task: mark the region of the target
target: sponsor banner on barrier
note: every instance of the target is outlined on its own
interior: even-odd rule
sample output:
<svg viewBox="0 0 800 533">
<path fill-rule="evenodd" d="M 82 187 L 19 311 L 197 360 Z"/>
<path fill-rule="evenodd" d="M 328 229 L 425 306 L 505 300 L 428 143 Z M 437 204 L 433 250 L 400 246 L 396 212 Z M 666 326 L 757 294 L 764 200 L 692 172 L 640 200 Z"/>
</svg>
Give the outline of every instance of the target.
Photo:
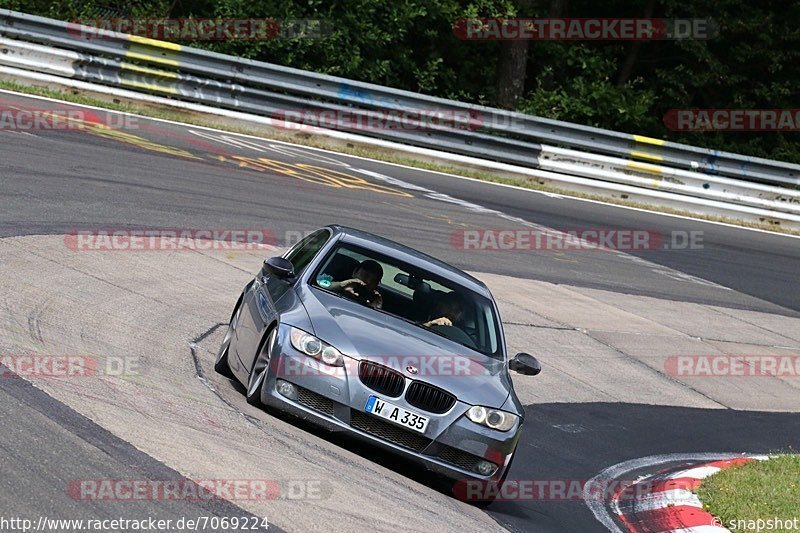
<svg viewBox="0 0 800 533">
<path fill-rule="evenodd" d="M 675 377 L 800 377 L 800 355 L 671 355 L 665 361 L 664 367 L 666 374 Z"/>
<path fill-rule="evenodd" d="M 617 18 L 464 18 L 456 21 L 453 27 L 454 35 L 463 40 L 541 40 L 576 41 L 590 40 L 607 41 L 626 41 L 709 39 L 715 37 L 718 33 L 717 25 L 710 19 Z"/>
</svg>

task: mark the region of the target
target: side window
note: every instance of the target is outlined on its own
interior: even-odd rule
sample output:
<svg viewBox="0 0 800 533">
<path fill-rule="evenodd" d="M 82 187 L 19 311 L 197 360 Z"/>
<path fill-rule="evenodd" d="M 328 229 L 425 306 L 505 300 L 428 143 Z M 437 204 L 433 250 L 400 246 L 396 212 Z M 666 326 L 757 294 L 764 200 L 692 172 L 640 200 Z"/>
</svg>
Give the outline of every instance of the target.
<svg viewBox="0 0 800 533">
<path fill-rule="evenodd" d="M 292 262 L 296 276 L 299 275 L 324 245 L 330 237 L 330 232 L 327 230 L 321 230 L 306 237 L 298 243 L 286 254 L 285 258 Z"/>
</svg>

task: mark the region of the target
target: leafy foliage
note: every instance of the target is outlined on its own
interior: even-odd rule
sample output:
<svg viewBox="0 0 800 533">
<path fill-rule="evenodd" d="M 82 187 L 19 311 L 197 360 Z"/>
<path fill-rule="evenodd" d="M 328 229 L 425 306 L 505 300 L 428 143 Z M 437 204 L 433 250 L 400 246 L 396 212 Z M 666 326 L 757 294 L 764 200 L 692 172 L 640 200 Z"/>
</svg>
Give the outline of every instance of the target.
<svg viewBox="0 0 800 533">
<path fill-rule="evenodd" d="M 719 109 L 797 109 L 799 87 L 797 69 L 800 59 L 800 4 L 790 0 L 687 0 L 650 0 L 653 18 L 712 18 L 718 26 L 718 36 L 707 40 L 663 40 L 635 43 L 624 41 L 533 41 L 528 50 L 525 90 L 517 102 L 518 110 L 526 113 L 764 157 L 800 162 L 796 132 L 679 132 L 668 130 L 662 119 L 670 109 L 714 108 Z M 574 0 L 348 0 L 130 0 L 124 4 L 106 0 L 0 0 L 2 7 L 63 19 L 102 17 L 222 17 L 320 20 L 325 35 L 317 39 L 301 36 L 263 41 L 206 41 L 185 43 L 225 53 L 485 105 L 497 105 L 497 89 L 502 47 L 498 41 L 462 41 L 453 33 L 453 25 L 460 18 L 529 16 L 546 17 L 557 1 L 566 5 L 565 17 L 643 17 L 649 2 Z"/>
</svg>

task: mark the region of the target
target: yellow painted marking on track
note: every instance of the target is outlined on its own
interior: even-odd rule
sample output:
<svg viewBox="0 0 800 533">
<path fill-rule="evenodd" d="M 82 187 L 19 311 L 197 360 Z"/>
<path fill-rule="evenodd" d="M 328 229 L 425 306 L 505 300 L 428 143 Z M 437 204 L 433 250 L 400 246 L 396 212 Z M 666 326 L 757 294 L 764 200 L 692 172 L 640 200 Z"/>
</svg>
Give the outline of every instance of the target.
<svg viewBox="0 0 800 533">
<path fill-rule="evenodd" d="M 211 158 L 223 162 L 231 162 L 238 165 L 238 167 L 264 172 L 272 172 L 301 180 L 334 188 L 359 189 L 405 197 L 413 197 L 413 195 L 401 190 L 369 182 L 363 178 L 324 168 L 306 164 L 293 164 L 262 157 L 258 158 L 243 156 L 228 156 L 216 154 Z"/>
<path fill-rule="evenodd" d="M 244 168 L 254 170 L 261 172 L 271 172 L 299 179 L 337 188 L 339 186 L 320 179 L 310 179 L 306 176 L 302 175 L 292 164 L 266 158 L 256 158 L 245 156 L 232 156 L 231 159 L 238 164 L 239 168 Z M 223 160 L 228 160 L 223 156 L 218 156 Z"/>
<path fill-rule="evenodd" d="M 307 164 L 299 163 L 296 166 L 302 169 L 327 178 L 336 182 L 347 188 L 359 189 L 411 198 L 413 195 L 405 191 L 382 185 L 372 183 L 361 177 L 354 176 L 341 172 Z"/>
<path fill-rule="evenodd" d="M 666 143 L 666 141 L 660 139 L 652 138 L 644 136 L 637 135 L 633 135 L 634 141 L 644 143 L 656 145 L 660 146 Z"/>
<path fill-rule="evenodd" d="M 663 161 L 663 157 L 658 155 L 648 153 L 639 151 L 632 151 L 628 154 L 632 157 L 642 159 L 647 159 L 657 161 Z"/>
<path fill-rule="evenodd" d="M 135 35 L 129 35 L 129 41 L 139 44 L 147 46 L 156 47 L 174 51 L 182 51 L 182 46 L 178 44 L 169 42 L 152 39 Z"/>
<path fill-rule="evenodd" d="M 130 63 L 123 62 L 120 64 L 120 68 L 127 71 L 133 71 L 138 73 L 162 77 L 174 79 L 177 79 L 178 75 L 177 72 L 154 69 L 144 67 Z"/>
<path fill-rule="evenodd" d="M 156 143 L 147 139 L 100 124 L 93 124 L 89 123 L 89 129 L 90 133 L 129 144 L 148 150 L 171 155 L 193 159 L 202 160 L 202 157 L 197 156 L 185 150 Z"/>
<path fill-rule="evenodd" d="M 631 161 L 626 164 L 627 167 L 630 168 L 647 172 L 661 174 L 663 171 L 662 167 L 645 163 Z"/>
<path fill-rule="evenodd" d="M 87 132 L 96 135 L 130 144 L 147 150 L 193 159 L 203 159 L 187 151 L 181 149 L 159 144 L 144 138 L 112 128 L 104 124 L 92 122 L 88 122 L 76 117 L 64 116 L 58 116 L 52 113 L 43 113 L 45 116 L 49 115 L 62 120 L 68 120 Z"/>
</svg>

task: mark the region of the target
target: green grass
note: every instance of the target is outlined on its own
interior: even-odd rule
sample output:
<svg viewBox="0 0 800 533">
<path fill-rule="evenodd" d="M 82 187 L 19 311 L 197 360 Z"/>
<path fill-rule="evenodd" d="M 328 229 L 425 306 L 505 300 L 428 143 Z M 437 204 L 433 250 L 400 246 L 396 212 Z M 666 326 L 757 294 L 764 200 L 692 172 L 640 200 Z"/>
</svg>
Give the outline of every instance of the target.
<svg viewBox="0 0 800 533">
<path fill-rule="evenodd" d="M 764 520 L 778 518 L 783 520 L 797 518 L 800 524 L 800 455 L 780 455 L 765 461 L 754 461 L 743 465 L 722 470 L 703 481 L 697 492 L 707 511 L 720 519 L 725 526 L 732 520 Z M 800 531 L 796 528 L 783 531 Z"/>
<path fill-rule="evenodd" d="M 652 204 L 638 202 L 596 194 L 589 194 L 557 188 L 530 179 L 500 175 L 485 171 L 451 165 L 444 165 L 400 155 L 388 149 L 358 146 L 333 140 L 306 132 L 283 133 L 270 130 L 242 127 L 226 124 L 222 118 L 211 118 L 207 115 L 183 110 L 177 110 L 159 104 L 139 103 L 122 103 L 111 97 L 107 100 L 83 95 L 76 91 L 49 89 L 0 80 L 0 88 L 22 93 L 53 98 L 75 103 L 211 128 L 333 151 L 421 169 L 473 178 L 484 181 L 517 186 L 530 189 L 624 206 L 718 222 L 800 236 L 800 231 L 782 227 L 780 225 L 739 220 L 720 216 L 708 215 Z"/>
</svg>

